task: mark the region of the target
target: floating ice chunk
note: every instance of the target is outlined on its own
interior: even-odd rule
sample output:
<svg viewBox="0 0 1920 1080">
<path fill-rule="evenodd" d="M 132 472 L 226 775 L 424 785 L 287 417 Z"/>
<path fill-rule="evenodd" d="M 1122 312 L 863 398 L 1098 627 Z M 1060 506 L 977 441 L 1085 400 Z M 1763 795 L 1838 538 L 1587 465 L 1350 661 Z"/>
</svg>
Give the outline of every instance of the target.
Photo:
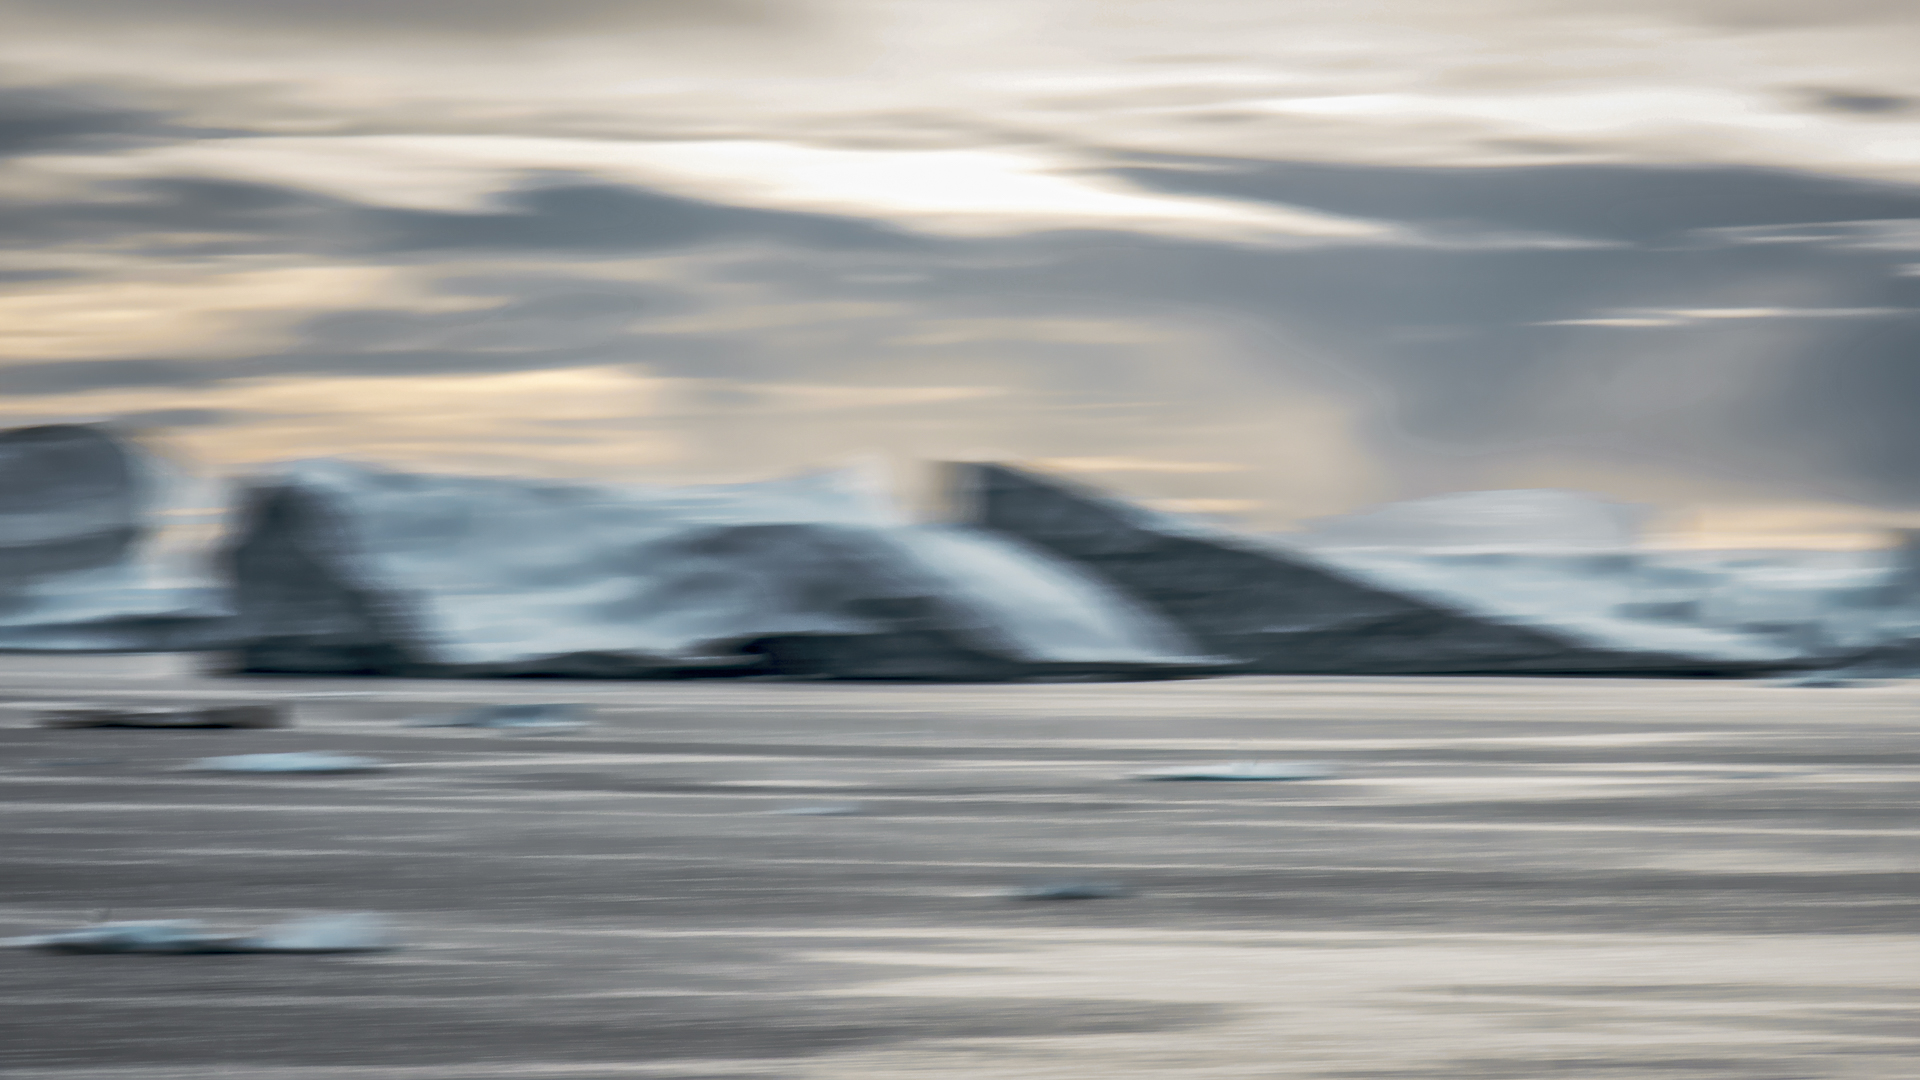
<svg viewBox="0 0 1920 1080">
<path fill-rule="evenodd" d="M 67 729 L 103 728 L 201 729 L 228 728 L 262 729 L 288 726 L 288 720 L 279 706 L 267 704 L 160 706 L 121 706 L 101 704 L 70 704 L 43 707 L 38 714 L 36 725 L 43 728 Z"/>
<path fill-rule="evenodd" d="M 1311 762 L 1261 762 L 1245 761 L 1209 766 L 1167 768 L 1135 774 L 1133 779 L 1181 781 L 1287 781 L 1328 779 L 1338 775 L 1337 770 L 1328 764 Z"/>
<path fill-rule="evenodd" d="M 201 771 L 252 773 L 335 773 L 376 770 L 386 767 L 387 763 L 373 758 L 317 752 L 292 752 L 226 756 L 201 759 L 189 767 Z"/>
<path fill-rule="evenodd" d="M 57 933 L 0 940 L 0 946 L 42 948 L 50 951 L 70 953 L 197 953 L 233 940 L 232 936 L 214 934 L 202 923 L 190 919 L 135 922 L 110 922 Z"/>
<path fill-rule="evenodd" d="M 303 701 L 348 701 L 373 700 L 381 697 L 380 693 L 371 691 L 314 691 L 289 695 L 290 700 Z"/>
<path fill-rule="evenodd" d="M 1854 678 L 1838 673 L 1813 673 L 1793 678 L 1785 679 L 1774 682 L 1769 685 L 1784 688 L 1850 688 L 1877 685 L 1873 682 Z"/>
<path fill-rule="evenodd" d="M 326 953 L 379 951 L 395 947 L 391 930 L 380 917 L 367 914 L 304 917 L 269 926 L 251 936 L 212 932 L 204 923 L 192 919 L 102 923 L 73 930 L 0 940 L 0 946 L 31 948 L 67 953 L 205 954 L 216 953 Z"/>
<path fill-rule="evenodd" d="M 1131 890 L 1117 882 L 1097 881 L 1061 881 L 1032 884 L 1007 890 L 1003 895 L 1011 899 L 1028 900 L 1068 900 L 1114 898 L 1132 896 Z"/>
<path fill-rule="evenodd" d="M 793 816 L 816 816 L 849 815 L 863 813 L 864 807 L 858 803 L 847 803 L 783 808 L 766 811 L 767 814 Z"/>
<path fill-rule="evenodd" d="M 368 913 L 303 917 L 274 924 L 234 943 L 238 950 L 254 952 L 313 953 L 377 951 L 395 947 L 393 930 L 384 918 Z"/>
<path fill-rule="evenodd" d="M 408 722 L 411 727 L 468 727 L 518 731 L 527 733 L 542 732 L 553 733 L 582 730 L 588 727 L 583 706 L 564 703 L 480 706 L 450 716 L 429 718 Z"/>
</svg>

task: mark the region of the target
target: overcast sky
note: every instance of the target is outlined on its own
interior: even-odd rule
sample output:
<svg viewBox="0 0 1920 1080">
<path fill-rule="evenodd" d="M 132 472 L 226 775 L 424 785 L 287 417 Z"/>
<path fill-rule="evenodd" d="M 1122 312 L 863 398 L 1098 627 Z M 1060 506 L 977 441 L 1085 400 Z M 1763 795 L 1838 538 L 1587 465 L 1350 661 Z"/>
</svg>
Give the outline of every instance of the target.
<svg viewBox="0 0 1920 1080">
<path fill-rule="evenodd" d="M 363 0 L 0 0 L 0 422 L 122 416 L 193 459 L 227 471 L 290 457 L 346 455 L 412 468 L 674 482 L 760 478 L 876 452 L 901 462 L 962 456 L 1031 461 L 1136 495 L 1269 528 L 1393 498 L 1484 487 L 1574 487 L 1668 507 L 1674 527 L 1825 543 L 1920 512 L 1920 10 L 1909 0 Z"/>
</svg>

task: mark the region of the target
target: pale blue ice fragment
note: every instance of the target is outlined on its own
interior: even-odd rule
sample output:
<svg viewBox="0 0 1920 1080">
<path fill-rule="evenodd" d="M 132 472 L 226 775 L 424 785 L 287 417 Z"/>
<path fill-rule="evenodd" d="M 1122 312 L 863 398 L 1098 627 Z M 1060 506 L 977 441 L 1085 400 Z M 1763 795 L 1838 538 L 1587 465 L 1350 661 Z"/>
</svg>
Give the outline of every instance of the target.
<svg viewBox="0 0 1920 1080">
<path fill-rule="evenodd" d="M 1307 762 L 1269 762 L 1243 761 L 1207 766 L 1191 766 L 1160 769 L 1134 774 L 1133 779 L 1173 781 L 1292 781 L 1329 779 L 1338 775 L 1337 770 L 1325 763 Z"/>
<path fill-rule="evenodd" d="M 387 763 L 374 758 L 318 752 L 290 752 L 214 757 L 201 759 L 189 767 L 198 771 L 245 773 L 336 773 L 368 771 L 386 768 Z"/>
<path fill-rule="evenodd" d="M 302 917 L 269 926 L 247 936 L 214 932 L 197 920 L 170 920 L 109 922 L 55 933 L 0 940 L 0 946 L 31 948 L 67 953 L 203 954 L 216 953 L 331 953 L 381 951 L 395 947 L 394 934 L 384 919 L 370 913 Z"/>
</svg>

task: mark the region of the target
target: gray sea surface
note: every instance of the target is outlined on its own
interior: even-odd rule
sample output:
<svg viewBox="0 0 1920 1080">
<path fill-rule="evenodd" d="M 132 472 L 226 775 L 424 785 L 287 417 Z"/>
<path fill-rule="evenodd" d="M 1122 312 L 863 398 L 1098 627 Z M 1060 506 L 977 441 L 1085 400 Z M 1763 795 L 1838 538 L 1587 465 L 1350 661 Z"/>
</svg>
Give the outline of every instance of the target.
<svg viewBox="0 0 1920 1080">
<path fill-rule="evenodd" d="M 0 809 L 6 814 L 0 938 L 68 928 L 94 920 L 195 919 L 241 930 L 300 915 L 378 911 L 399 927 L 406 949 L 373 955 L 0 955 L 0 1075 L 19 1080 L 384 1080 L 778 1078 L 797 1080 L 1536 1080 L 1909 1080 L 1920 1000 L 1920 681 L 1822 690 L 1739 680 L 1254 677 L 1159 682 L 944 686 L 761 681 L 579 682 L 200 677 L 193 656 L 0 656 Z M 285 701 L 296 720 L 287 730 L 42 730 L 29 725 L 39 703 Z M 590 706 L 593 728 L 539 739 L 405 723 L 468 706 L 549 702 Z M 373 774 L 222 775 L 181 770 L 202 757 L 288 752 L 364 755 L 390 764 Z M 1137 783 L 1141 771 L 1243 760 L 1331 762 L 1334 778 L 1280 783 Z M 1055 881 L 1117 882 L 1124 893 L 1075 903 L 1020 903 L 1008 890 Z M 777 813 L 832 804 L 858 813 Z"/>
</svg>

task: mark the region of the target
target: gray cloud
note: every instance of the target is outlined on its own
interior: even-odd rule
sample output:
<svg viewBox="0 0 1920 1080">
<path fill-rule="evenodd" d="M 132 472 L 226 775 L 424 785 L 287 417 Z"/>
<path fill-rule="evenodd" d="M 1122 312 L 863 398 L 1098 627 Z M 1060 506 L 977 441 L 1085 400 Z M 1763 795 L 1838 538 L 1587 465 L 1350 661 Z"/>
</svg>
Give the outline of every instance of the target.
<svg viewBox="0 0 1920 1080">
<path fill-rule="evenodd" d="M 1813 174 L 1761 168 L 1574 165 L 1497 168 L 1396 168 L 1300 162 L 1250 162 L 1219 159 L 1167 159 L 1165 167 L 1146 166 L 1122 170 L 1133 181 L 1165 191 L 1254 199 L 1356 216 L 1429 224 L 1503 228 L 1641 242 L 1675 238 L 1699 229 L 1920 217 L 1920 185 L 1872 184 Z"/>
<path fill-rule="evenodd" d="M 152 254 L 205 256 L 281 251 L 375 259 L 467 255 L 490 251 L 548 252 L 603 256 L 676 249 L 720 241 L 771 241 L 818 248 L 912 249 L 925 243 L 910 234 L 856 218 L 729 206 L 600 183 L 556 183 L 503 195 L 494 212 L 462 213 L 400 210 L 372 207 L 267 184 L 180 178 L 121 182 L 94 196 L 68 202 L 0 203 L 0 247 L 42 248 L 65 243 L 137 243 L 143 234 L 154 234 Z"/>
<path fill-rule="evenodd" d="M 0 0 L 0 17 L 56 24 L 200 26 L 223 30 L 254 31 L 377 33 L 419 33 L 445 37 L 566 31 L 590 27 L 627 27 L 779 23 L 797 6 L 773 0 L 324 0 Z"/>
<path fill-rule="evenodd" d="M 335 311 L 315 317 L 293 328 L 300 345 L 288 351 L 228 363 L 229 377 L 300 374 L 408 375 L 518 371 L 632 359 L 635 323 L 674 306 L 668 289 L 556 274 L 527 275 L 518 279 L 454 278 L 443 291 L 458 295 L 496 297 L 504 302 L 482 308 L 451 311 L 416 311 L 390 308 Z"/>
<path fill-rule="evenodd" d="M 73 151 L 122 145 L 128 137 L 157 135 L 173 131 L 163 114 L 115 103 L 107 94 L 63 87 L 0 86 L 0 157 L 53 150 Z"/>
<path fill-rule="evenodd" d="M 489 350 L 413 348 L 323 350 L 297 347 L 287 351 L 221 361 L 149 359 L 66 360 L 0 366 L 0 393 L 17 397 L 48 396 L 111 389 L 199 389 L 245 379 L 279 376 L 346 377 L 397 377 L 452 374 L 489 374 L 597 365 L 633 357 L 589 348 L 506 348 Z"/>
<path fill-rule="evenodd" d="M 1654 9 L 1717 25 L 1742 29 L 1836 25 L 1883 22 L 1904 22 L 1912 19 L 1913 7 L 1904 0 L 1830 0 L 1817 4 L 1808 4 L 1798 0 L 1686 0 L 1682 3 L 1659 3 Z"/>
<path fill-rule="evenodd" d="M 164 179 L 126 182 L 68 201 L 0 202 L 0 247 L 44 249 L 64 244 L 111 244 L 122 249 L 139 244 L 144 236 L 157 234 L 166 249 L 153 254 L 236 253 L 263 251 L 341 252 L 362 239 L 354 215 L 360 207 L 267 185 L 210 180 Z M 195 237 L 189 242 L 176 239 L 182 235 Z"/>
<path fill-rule="evenodd" d="M 618 252 L 651 251 L 725 239 L 767 239 L 814 247 L 915 247 L 922 242 L 908 234 L 859 219 L 827 215 L 760 210 L 692 200 L 634 188 L 595 183 L 578 183 L 536 188 L 509 196 L 499 211 L 473 214 L 383 210 L 367 212 L 364 218 L 373 246 L 392 253 L 486 249 L 531 249 Z"/>
<path fill-rule="evenodd" d="M 0 285 L 19 283 L 27 283 L 74 278 L 82 275 L 78 271 L 51 269 L 14 269 L 12 270 L 0 270 Z"/>
<path fill-rule="evenodd" d="M 105 359 L 12 364 L 0 368 L 0 393 L 23 396 L 60 394 L 105 389 L 161 387 L 192 387 L 213 385 L 229 376 L 220 370 L 192 362 L 157 359 Z"/>
<path fill-rule="evenodd" d="M 1617 237 L 1631 246 L 1579 250 L 1428 250 L 1376 246 L 1273 253 L 1133 238 L 1034 239 L 1052 258 L 981 273 L 970 285 L 1054 303 L 1091 292 L 1135 310 L 1210 311 L 1243 327 L 1243 344 L 1285 376 L 1367 402 L 1371 439 L 1410 485 L 1435 490 L 1501 483 L 1481 470 L 1550 455 L 1721 478 L 1737 490 L 1920 506 L 1920 427 L 1910 423 L 1920 343 L 1920 280 L 1902 274 L 1913 245 L 1865 238 L 1920 235 L 1920 190 L 1758 170 L 1587 168 L 1507 170 L 1423 170 L 1262 165 L 1241 173 L 1178 173 L 1177 188 L 1247 196 L 1251 177 L 1278 181 L 1253 190 L 1286 202 L 1392 220 L 1445 221 Z M 1653 350 L 1643 339 L 1571 342 L 1568 329 L 1529 325 L 1622 308 L 1676 310 L 1698 314 Z M 944 273 L 930 289 L 968 289 L 965 271 Z M 1762 245 L 1751 238 L 1784 234 L 1808 239 Z M 1299 360 L 1301 342 L 1325 360 Z"/>
<path fill-rule="evenodd" d="M 1761 460 L 1816 474 L 1827 489 L 1854 499 L 1920 508 L 1920 424 L 1914 423 L 1914 403 L 1920 400 L 1920 320 L 1840 330 L 1823 336 L 1801 361 L 1790 366 L 1779 379 L 1760 387 L 1756 407 L 1743 415 L 1737 432 Z"/>
<path fill-rule="evenodd" d="M 342 377 L 504 373 L 630 361 L 644 357 L 699 367 L 703 353 L 698 337 L 653 343 L 633 327 L 642 318 L 674 311 L 684 302 L 669 289 L 547 272 L 516 275 L 454 276 L 441 283 L 447 294 L 498 299 L 494 305 L 450 311 L 379 308 L 342 309 L 311 317 L 289 328 L 294 342 L 286 350 L 225 359 L 136 358 L 63 360 L 0 366 L 0 393 L 17 397 L 46 396 L 109 389 L 204 388 L 238 380 L 282 376 Z"/>
<path fill-rule="evenodd" d="M 1430 225 L 1609 237 L 1620 244 L 1585 248 L 1469 248 L 1355 245 L 1279 250 L 1097 232 L 1038 234 L 1007 240 L 909 240 L 854 220 L 737 209 L 605 185 L 552 186 L 516 195 L 498 215 L 379 211 L 256 187 L 194 184 L 157 187 L 144 205 L 73 212 L 88 230 L 228 230 L 234 242 L 370 254 L 421 263 L 475 253 L 518 270 L 448 273 L 442 291 L 489 301 L 468 311 L 350 308 L 294 325 L 287 349 L 229 360 L 125 358 L 0 366 L 0 392 L 38 396 L 112 387 L 203 387 L 238 378 L 479 374 L 640 362 L 659 373 L 713 381 L 712 409 L 724 413 L 734 381 L 859 386 L 1022 384 L 1060 408 L 1119 409 L 1115 429 L 1038 417 L 1015 440 L 1048 453 L 1076 453 L 1079 439 L 1201 429 L 1205 408 L 1257 409 L 1307 390 L 1354 404 L 1371 444 L 1414 491 L 1501 484 L 1487 469 L 1545 454 L 1725 478 L 1738 489 L 1920 505 L 1920 427 L 1908 422 L 1920 380 L 1920 320 L 1908 318 L 1711 318 L 1635 335 L 1551 325 L 1616 311 L 1888 311 L 1920 307 L 1920 278 L 1899 275 L 1912 250 L 1862 239 L 1895 235 L 1920 217 L 1920 190 L 1761 170 L 1603 167 L 1443 170 L 1207 162 L 1208 172 L 1140 167 L 1127 175 L 1154 184 Z M 1235 380 L 1155 382 L 1144 371 L 1180 372 L 1197 363 L 1179 338 L 1127 337 L 1150 327 L 1184 327 L 1234 357 Z M 617 255 L 670 257 L 706 253 L 650 283 L 611 281 L 568 265 Z M 753 420 L 696 421 L 722 454 L 777 455 Z M 1106 328 L 1088 339 L 1023 337 L 1022 321 Z M 976 334 L 943 341 L 926 327 L 949 324 Z M 1011 326 L 1002 339 L 978 328 L 998 321 Z"/>
<path fill-rule="evenodd" d="M 150 428 L 210 426 L 228 423 L 240 417 L 232 410 L 201 408 L 175 408 L 132 412 L 119 415 L 114 418 L 115 423 L 124 427 L 138 429 Z"/>
<path fill-rule="evenodd" d="M 1916 103 L 1914 99 L 1904 95 L 1858 91 L 1836 90 L 1818 90 L 1808 93 L 1814 103 L 1820 107 L 1843 112 L 1873 115 L 1900 113 L 1910 110 Z"/>
</svg>

